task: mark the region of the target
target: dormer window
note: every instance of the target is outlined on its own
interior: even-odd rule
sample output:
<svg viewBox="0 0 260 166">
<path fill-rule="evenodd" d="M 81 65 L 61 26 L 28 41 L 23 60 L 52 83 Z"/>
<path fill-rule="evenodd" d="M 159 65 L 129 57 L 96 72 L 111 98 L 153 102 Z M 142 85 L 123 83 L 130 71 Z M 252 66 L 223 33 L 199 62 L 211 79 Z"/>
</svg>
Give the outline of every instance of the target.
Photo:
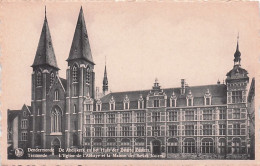
<svg viewBox="0 0 260 166">
<path fill-rule="evenodd" d="M 175 102 L 177 102 L 177 98 L 175 94 L 174 95 L 174 91 L 170 99 L 170 107 L 176 107 L 177 103 Z"/>
<path fill-rule="evenodd" d="M 129 108 L 129 104 L 130 102 L 128 97 L 127 94 L 124 100 L 124 109 L 128 110 Z"/>
<path fill-rule="evenodd" d="M 84 111 L 93 111 L 93 103 L 94 103 L 93 99 L 89 97 L 89 94 L 86 99 L 84 101 Z"/>
<path fill-rule="evenodd" d="M 154 101 L 154 107 L 159 107 L 159 101 L 160 100 L 156 99 Z"/>
<path fill-rule="evenodd" d="M 42 76 L 41 72 L 38 72 L 37 74 L 37 78 L 36 82 L 37 80 L 36 85 L 38 86 L 42 86 Z"/>
<path fill-rule="evenodd" d="M 204 96 L 204 101 L 205 105 L 211 105 L 211 95 L 209 91 L 209 89 L 207 89 L 207 91 Z"/>
<path fill-rule="evenodd" d="M 187 106 L 193 106 L 193 96 L 191 92 L 191 90 L 190 90 L 186 98 L 187 102 Z"/>
<path fill-rule="evenodd" d="M 78 81 L 78 69 L 76 65 L 74 65 L 72 71 L 72 73 L 73 83 L 77 83 Z"/>
<path fill-rule="evenodd" d="M 52 86 L 54 82 L 54 73 L 52 72 L 50 76 L 50 86 Z"/>
<path fill-rule="evenodd" d="M 101 111 L 102 107 L 102 103 L 101 102 L 99 98 L 96 104 L 96 111 Z"/>
<path fill-rule="evenodd" d="M 59 100 L 59 91 L 57 90 L 55 90 L 54 95 L 54 100 L 57 101 Z"/>
<path fill-rule="evenodd" d="M 140 95 L 140 97 L 138 101 L 138 108 L 140 109 L 144 109 L 144 101 L 142 95 Z"/>
<path fill-rule="evenodd" d="M 115 101 L 113 97 L 113 95 L 109 103 L 110 105 L 110 110 L 115 110 Z"/>
<path fill-rule="evenodd" d="M 90 82 L 90 68 L 88 67 L 86 71 L 86 83 L 89 84 Z"/>
</svg>

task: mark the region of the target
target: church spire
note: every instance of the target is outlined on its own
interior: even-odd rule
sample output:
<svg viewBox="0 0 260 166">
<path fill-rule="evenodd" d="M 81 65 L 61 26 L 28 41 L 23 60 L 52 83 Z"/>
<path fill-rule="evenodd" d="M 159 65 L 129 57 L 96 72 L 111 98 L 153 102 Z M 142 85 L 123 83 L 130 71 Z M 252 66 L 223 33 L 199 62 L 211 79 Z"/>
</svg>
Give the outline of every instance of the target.
<svg viewBox="0 0 260 166">
<path fill-rule="evenodd" d="M 238 33 L 237 39 L 237 43 L 236 52 L 234 54 L 234 65 L 239 65 L 240 66 L 241 57 L 240 59 L 241 54 L 239 50 L 239 35 Z"/>
<path fill-rule="evenodd" d="M 106 61 L 105 64 L 105 68 L 104 72 L 103 85 L 103 94 L 106 95 L 108 91 L 108 81 L 107 74 L 106 65 Z"/>
<path fill-rule="evenodd" d="M 83 59 L 93 64 L 94 64 L 90 47 L 87 31 L 85 23 L 83 11 L 82 6 L 81 7 L 78 18 L 77 23 L 75 30 L 73 39 L 69 55 L 67 61 L 77 59 Z"/>
<path fill-rule="evenodd" d="M 35 57 L 32 67 L 34 67 L 42 65 L 46 65 L 51 66 L 57 69 L 59 69 L 57 65 L 56 59 L 53 47 L 51 36 L 50 32 L 46 15 L 46 5 L 45 7 L 45 16 L 43 25 L 42 30 L 39 41 Z"/>
</svg>

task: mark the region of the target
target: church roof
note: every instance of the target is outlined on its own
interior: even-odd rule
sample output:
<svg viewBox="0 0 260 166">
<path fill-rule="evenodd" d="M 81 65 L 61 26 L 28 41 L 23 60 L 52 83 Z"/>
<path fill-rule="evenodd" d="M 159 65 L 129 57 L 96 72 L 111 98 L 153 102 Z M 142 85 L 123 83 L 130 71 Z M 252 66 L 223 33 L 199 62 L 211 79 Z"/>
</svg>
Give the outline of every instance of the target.
<svg viewBox="0 0 260 166">
<path fill-rule="evenodd" d="M 191 89 L 192 96 L 194 97 L 194 106 L 204 105 L 204 96 L 208 89 L 212 97 L 212 105 L 219 105 L 226 104 L 226 85 L 224 84 L 216 84 L 214 85 L 208 85 L 196 86 L 186 87 L 185 94 L 186 95 L 181 95 L 181 88 L 170 88 L 162 89 L 165 94 L 167 95 L 167 99 L 168 99 L 173 95 L 173 91 L 177 98 L 177 102 L 180 101 L 180 103 L 185 103 L 186 97 Z M 130 103 L 130 109 L 131 107 L 131 102 L 136 102 L 140 99 L 140 95 L 143 95 L 142 96 L 145 101 L 147 96 L 150 92 L 150 90 L 141 90 L 139 91 L 135 91 L 115 92 L 109 93 L 109 94 L 101 98 L 102 104 L 105 103 L 109 103 L 109 102 L 113 95 L 113 97 L 116 103 L 122 103 L 127 95 L 129 99 Z M 179 106 L 186 106 L 181 104 L 180 104 Z"/>
<path fill-rule="evenodd" d="M 32 67 L 33 67 L 41 65 L 48 65 L 56 68 L 59 69 L 57 65 L 56 59 L 54 51 L 53 45 L 49 28 L 48 23 L 46 16 L 45 17 L 44 23 L 43 25 L 41 34 L 38 45 L 34 61 Z"/>
<path fill-rule="evenodd" d="M 69 55 L 67 61 L 77 59 L 83 59 L 94 64 L 90 47 L 87 31 L 85 23 L 85 21 L 82 7 L 81 6 L 80 12 L 78 18 L 77 24 L 75 30 L 73 39 Z"/>
<path fill-rule="evenodd" d="M 63 78 L 59 77 L 64 88 L 66 91 L 67 85 L 67 80 Z"/>
<path fill-rule="evenodd" d="M 20 114 L 21 114 L 22 111 L 20 110 L 8 110 L 8 121 L 10 122 L 11 121 Z"/>
</svg>

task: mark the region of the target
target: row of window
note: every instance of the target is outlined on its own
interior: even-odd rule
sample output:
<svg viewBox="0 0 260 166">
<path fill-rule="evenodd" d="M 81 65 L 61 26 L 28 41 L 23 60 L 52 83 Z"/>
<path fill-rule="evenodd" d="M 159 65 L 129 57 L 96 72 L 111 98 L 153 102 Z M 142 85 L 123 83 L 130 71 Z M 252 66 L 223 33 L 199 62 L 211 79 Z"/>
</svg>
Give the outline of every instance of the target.
<svg viewBox="0 0 260 166">
<path fill-rule="evenodd" d="M 187 110 L 184 115 L 185 121 L 192 121 L 197 119 L 197 115 L 194 113 L 197 111 L 191 110 Z M 130 112 L 124 112 L 126 113 L 121 113 L 121 120 L 119 120 L 123 123 L 130 123 L 132 120 L 132 113 Z M 167 116 L 167 120 L 170 121 L 176 122 L 179 121 L 178 112 L 179 111 L 171 111 Z M 203 110 L 202 119 L 203 120 L 213 120 L 213 110 L 211 110 L 205 109 L 207 110 Z M 162 117 L 161 112 L 152 112 L 152 117 L 151 115 L 152 121 L 153 122 L 160 122 Z M 97 124 L 104 123 L 104 115 L 102 114 L 95 114 L 94 117 L 94 123 Z M 144 112 L 140 112 L 135 114 L 136 116 L 136 122 L 145 122 L 146 117 Z M 107 113 L 107 118 L 106 123 L 116 123 L 116 118 L 115 113 L 109 113 L 108 115 Z M 219 110 L 219 112 L 218 116 L 219 120 L 222 120 L 227 118 L 226 110 Z M 238 109 L 234 109 L 232 115 L 233 113 L 233 119 L 240 119 L 240 110 Z M 90 123 L 90 117 L 88 114 L 85 119 L 85 123 L 88 124 Z"/>
<path fill-rule="evenodd" d="M 72 71 L 72 79 L 73 83 L 77 83 L 78 81 L 78 68 L 75 64 L 75 66 L 73 66 Z M 38 70 L 36 77 L 36 86 L 42 86 L 42 73 L 39 71 Z M 91 72 L 89 66 L 86 70 L 86 83 L 90 84 L 88 83 L 90 83 Z M 54 82 L 54 78 L 55 76 L 53 72 L 50 75 L 50 87 Z"/>
<path fill-rule="evenodd" d="M 213 139 L 207 138 L 206 138 L 201 141 L 200 146 L 200 152 L 198 153 L 215 153 L 215 151 L 220 154 L 232 153 L 233 154 L 242 154 L 246 152 L 246 151 L 245 147 L 241 147 L 242 144 L 240 139 L 235 137 L 232 141 L 232 146 L 227 148 L 226 145 L 226 141 L 224 138 L 220 138 L 218 142 L 217 149 L 215 149 L 215 147 Z M 184 140 L 182 144 L 182 148 L 180 148 L 179 144 L 177 139 L 172 139 L 168 140 L 167 145 L 167 152 L 170 153 L 197 153 L 197 148 L 196 142 L 193 138 L 188 138 Z M 106 141 L 106 145 L 104 145 L 100 139 L 95 139 L 92 143 L 94 149 L 96 148 L 100 148 L 106 146 L 107 149 L 117 148 L 117 146 L 129 148 L 131 147 L 131 143 L 130 139 L 124 139 L 120 142 L 116 142 L 114 139 Z M 145 149 L 145 139 L 141 139 L 134 142 L 134 147 L 137 148 L 141 149 Z M 90 150 L 90 146 L 91 144 L 89 140 L 88 139 L 85 143 Z"/>
<path fill-rule="evenodd" d="M 177 125 L 170 125 L 168 129 L 167 134 L 169 136 L 176 136 L 181 135 L 181 130 L 182 134 L 188 136 L 192 136 L 197 135 L 197 130 L 194 125 L 185 125 L 183 131 L 180 129 L 179 130 Z M 103 133 L 106 133 L 106 136 L 117 136 L 117 128 L 114 126 L 111 126 L 107 127 L 106 131 L 101 127 L 94 127 L 94 136 L 103 136 Z M 203 124 L 201 130 L 200 129 L 201 135 L 214 135 L 215 130 L 212 125 L 208 124 Z M 243 135 L 246 133 L 242 133 L 243 129 L 241 131 L 241 127 L 240 124 L 233 124 L 232 129 L 230 129 L 232 133 L 229 133 L 229 135 Z M 122 126 L 119 132 L 120 132 L 120 136 L 132 136 L 132 127 L 130 126 Z M 146 127 L 144 126 L 136 126 L 134 129 L 134 135 L 137 136 L 145 136 L 146 131 Z M 151 128 L 152 136 L 161 136 L 161 126 L 152 126 Z M 227 129 L 225 124 L 219 124 L 219 135 L 226 135 L 227 133 Z M 91 135 L 90 127 L 85 128 L 85 129 L 86 136 L 91 136 Z"/>
</svg>

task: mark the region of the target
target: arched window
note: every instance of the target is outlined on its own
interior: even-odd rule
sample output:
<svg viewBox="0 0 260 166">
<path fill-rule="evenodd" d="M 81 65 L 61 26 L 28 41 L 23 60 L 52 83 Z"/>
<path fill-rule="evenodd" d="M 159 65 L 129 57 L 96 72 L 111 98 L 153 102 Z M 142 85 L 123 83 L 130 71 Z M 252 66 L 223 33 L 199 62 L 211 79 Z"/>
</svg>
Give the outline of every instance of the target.
<svg viewBox="0 0 260 166">
<path fill-rule="evenodd" d="M 77 113 L 77 109 L 75 103 L 73 107 L 73 112 L 74 114 Z"/>
<path fill-rule="evenodd" d="M 56 109 L 52 110 L 51 117 L 51 132 L 61 132 L 61 112 L 58 108 L 54 108 Z"/>
<path fill-rule="evenodd" d="M 50 86 L 52 86 L 54 82 L 54 75 L 53 71 L 50 75 Z"/>
<path fill-rule="evenodd" d="M 40 116 L 41 115 L 41 111 L 40 107 L 38 107 L 37 112 L 37 116 Z"/>
<path fill-rule="evenodd" d="M 195 140 L 191 138 L 186 138 L 183 143 L 183 153 L 195 153 L 196 149 L 196 147 Z"/>
<path fill-rule="evenodd" d="M 116 142 L 116 140 L 114 139 L 108 139 L 107 144 L 107 148 L 112 150 L 113 149 L 117 149 Z"/>
<path fill-rule="evenodd" d="M 37 73 L 37 77 L 36 84 L 38 86 L 42 86 L 42 75 L 40 71 Z"/>
<path fill-rule="evenodd" d="M 137 138 L 139 139 L 136 139 L 135 144 L 136 151 L 140 150 L 141 151 L 145 149 L 145 140 L 141 138 Z"/>
<path fill-rule="evenodd" d="M 73 146 L 77 146 L 78 144 L 78 137 L 76 133 L 74 133 L 73 136 Z"/>
<path fill-rule="evenodd" d="M 57 101 L 59 100 L 59 91 L 57 90 L 55 90 L 54 95 L 54 100 Z"/>
<path fill-rule="evenodd" d="M 76 65 L 74 65 L 72 71 L 73 83 L 78 82 L 78 69 Z"/>
<path fill-rule="evenodd" d="M 119 148 L 124 149 L 128 149 L 132 146 L 131 145 L 130 139 L 125 138 L 121 140 L 121 147 Z"/>
<path fill-rule="evenodd" d="M 225 154 L 226 152 L 226 139 L 225 138 L 221 138 L 220 137 L 218 146 L 219 150 L 220 155 L 221 154 Z"/>
<path fill-rule="evenodd" d="M 202 140 L 201 147 L 201 152 L 204 153 L 213 153 L 214 151 L 213 147 L 214 149 L 213 140 L 210 138 L 205 138 Z"/>
<path fill-rule="evenodd" d="M 86 83 L 88 83 L 89 85 L 90 81 L 90 74 L 91 76 L 90 72 L 90 68 L 88 67 L 86 71 Z"/>
<path fill-rule="evenodd" d="M 41 146 L 41 136 L 38 132 L 38 134 L 36 134 L 35 141 L 36 146 Z"/>
<path fill-rule="evenodd" d="M 241 143 L 239 138 L 234 138 L 232 142 L 232 153 L 235 154 L 240 154 L 240 153 L 241 149 L 240 151 Z"/>
<path fill-rule="evenodd" d="M 178 140 L 174 138 L 172 138 L 168 140 L 168 153 L 178 153 Z"/>
</svg>

